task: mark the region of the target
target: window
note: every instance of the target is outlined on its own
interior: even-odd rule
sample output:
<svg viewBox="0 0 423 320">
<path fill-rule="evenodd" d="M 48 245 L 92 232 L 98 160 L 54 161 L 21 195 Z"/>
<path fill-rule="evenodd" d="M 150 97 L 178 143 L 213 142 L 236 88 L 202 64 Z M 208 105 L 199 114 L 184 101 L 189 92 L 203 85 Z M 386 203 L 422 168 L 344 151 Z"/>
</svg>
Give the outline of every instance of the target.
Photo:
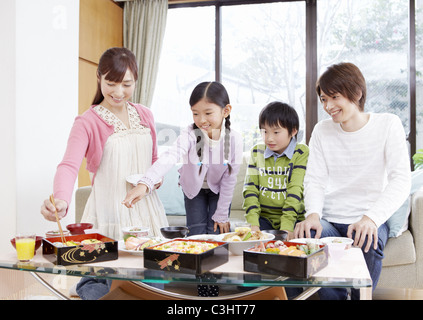
<svg viewBox="0 0 423 320">
<path fill-rule="evenodd" d="M 228 91 L 233 107 L 231 115 L 231 123 L 243 134 L 245 150 L 248 150 L 261 139 L 258 127 L 258 119 L 261 109 L 270 102 L 278 100 L 289 104 L 295 108 L 300 118 L 300 132 L 304 132 L 305 120 L 305 39 L 304 28 L 305 18 L 304 14 L 305 6 L 303 2 L 294 2 L 282 3 L 276 3 L 222 7 L 222 73 L 221 80 Z"/>
<path fill-rule="evenodd" d="M 361 69 L 367 81 L 368 91 L 366 110 L 373 112 L 390 112 L 399 115 L 409 136 L 411 152 L 418 148 L 423 148 L 423 131 L 421 127 L 423 106 L 423 0 L 318 0 L 314 1 L 264 0 L 251 1 L 247 0 L 224 0 L 170 5 L 167 28 L 156 90 L 152 108 L 159 128 L 184 127 L 192 122 L 188 101 L 191 91 L 198 82 L 219 79 L 228 90 L 233 108 L 231 116 L 233 127 L 243 133 L 246 151 L 260 139 L 258 132 L 258 113 L 269 101 L 280 100 L 295 106 L 300 118 L 300 139 L 309 135 L 315 123 L 326 116 L 317 100 L 310 100 L 309 96 L 314 95 L 314 80 L 331 64 L 346 61 L 354 63 Z M 168 135 L 159 133 L 159 144 L 166 145 L 172 141 Z M 414 49 L 416 57 L 416 78 L 413 84 L 413 61 L 409 58 Z M 415 16 L 416 29 L 410 28 L 410 13 Z M 416 38 L 416 47 L 410 46 L 409 38 Z M 409 98 L 416 93 L 416 104 Z M 408 6 L 415 3 L 415 8 Z"/>
<path fill-rule="evenodd" d="M 318 74 L 323 73 L 327 66 L 340 62 L 352 62 L 360 68 L 366 80 L 368 95 L 366 101 L 365 110 L 372 112 L 389 112 L 398 115 L 401 119 L 406 132 L 409 132 L 409 121 L 410 109 L 408 103 L 408 74 L 407 70 L 408 60 L 408 6 L 404 5 L 404 1 L 392 0 L 351 0 L 347 1 L 328 0 L 319 2 L 317 7 L 318 19 Z M 319 107 L 319 119 L 326 117 L 326 113 Z"/>
<path fill-rule="evenodd" d="M 202 7 L 200 8 L 189 8 L 169 10 L 167 20 L 167 24 L 161 56 L 158 76 L 151 109 L 154 115 L 157 128 L 157 137 L 159 146 L 170 146 L 179 134 L 180 129 L 193 122 L 189 102 L 189 97 L 195 85 L 203 81 L 214 80 L 215 76 L 214 52 L 215 48 L 214 7 Z"/>
<path fill-rule="evenodd" d="M 416 3 L 416 62 L 416 99 L 417 103 L 416 118 L 416 125 L 417 133 L 416 138 L 417 144 L 416 142 L 417 149 L 423 149 L 423 0 L 417 0 Z"/>
</svg>

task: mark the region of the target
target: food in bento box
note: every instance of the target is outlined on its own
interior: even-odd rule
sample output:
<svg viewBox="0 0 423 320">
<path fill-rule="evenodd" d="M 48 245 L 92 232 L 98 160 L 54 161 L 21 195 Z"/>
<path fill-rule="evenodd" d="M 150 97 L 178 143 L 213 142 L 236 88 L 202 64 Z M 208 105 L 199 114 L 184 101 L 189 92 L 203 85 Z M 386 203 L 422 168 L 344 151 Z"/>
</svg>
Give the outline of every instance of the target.
<svg viewBox="0 0 423 320">
<path fill-rule="evenodd" d="M 271 254 L 275 254 L 293 256 L 305 257 L 319 250 L 320 246 L 315 243 L 311 243 L 292 245 L 287 245 L 282 241 L 278 240 L 278 241 L 266 243 L 266 244 L 261 243 L 248 251 L 255 252 L 262 252 Z"/>
<path fill-rule="evenodd" d="M 151 248 L 155 250 L 169 251 L 183 253 L 187 253 L 200 254 L 204 252 L 217 247 L 218 245 L 217 243 L 207 242 L 191 241 L 175 240 L 177 241 L 167 242 L 162 244 Z"/>
<path fill-rule="evenodd" d="M 145 248 L 159 243 L 159 240 L 152 239 L 148 238 L 139 238 L 132 236 L 131 236 L 127 238 L 125 242 L 125 246 L 126 250 L 141 251 Z"/>
<path fill-rule="evenodd" d="M 58 242 L 54 242 L 53 244 L 57 247 L 75 246 L 82 245 L 86 245 L 90 244 L 101 243 L 101 241 L 96 239 L 85 239 L 80 242 L 78 241 L 74 241 L 72 240 L 64 242 L 66 243 Z"/>
<path fill-rule="evenodd" d="M 225 236 L 222 240 L 225 241 L 239 241 L 258 240 L 262 240 L 266 239 L 266 236 L 260 231 L 253 231 L 248 227 L 239 227 L 235 229 L 235 233 L 231 233 Z"/>
</svg>

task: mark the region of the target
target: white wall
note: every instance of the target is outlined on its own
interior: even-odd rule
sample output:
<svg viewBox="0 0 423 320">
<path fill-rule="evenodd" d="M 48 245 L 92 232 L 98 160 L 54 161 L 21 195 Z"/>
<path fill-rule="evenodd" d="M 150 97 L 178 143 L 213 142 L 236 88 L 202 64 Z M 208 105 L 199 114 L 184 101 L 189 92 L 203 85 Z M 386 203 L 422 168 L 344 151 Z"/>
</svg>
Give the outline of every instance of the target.
<svg viewBox="0 0 423 320">
<path fill-rule="evenodd" d="M 16 104 L 15 99 L 16 95 L 15 74 L 15 7 L 13 1 L 3 2 L 0 2 L 0 39 L 2 43 L 7 44 L 7 46 L 3 45 L 0 51 L 0 68 L 2 76 L 0 78 L 0 96 L 2 97 L 0 105 L 1 114 L 0 137 L 0 148 L 1 152 L 0 161 L 0 201 L 1 205 L 0 214 L 0 248 L 6 246 L 16 227 L 16 194 L 15 137 L 15 112 Z"/>
<path fill-rule="evenodd" d="M 7 112 L 7 117 L 0 127 L 0 150 L 5 151 L 0 161 L 0 169 L 3 173 L 0 181 L 1 199 L 0 222 L 0 250 L 15 232 L 33 231 L 40 235 L 51 229 L 57 229 L 56 223 L 44 220 L 40 213 L 40 205 L 52 192 L 52 183 L 57 164 L 61 161 L 65 148 L 69 132 L 74 119 L 78 112 L 78 59 L 79 27 L 79 1 L 73 0 L 1 0 L 0 5 L 0 40 L 11 45 L 0 51 L 0 71 L 6 69 L 8 77 L 1 77 L 0 84 L 2 100 L 2 113 Z M 74 206 L 71 205 L 68 216 L 61 222 L 63 226 L 74 221 Z"/>
</svg>

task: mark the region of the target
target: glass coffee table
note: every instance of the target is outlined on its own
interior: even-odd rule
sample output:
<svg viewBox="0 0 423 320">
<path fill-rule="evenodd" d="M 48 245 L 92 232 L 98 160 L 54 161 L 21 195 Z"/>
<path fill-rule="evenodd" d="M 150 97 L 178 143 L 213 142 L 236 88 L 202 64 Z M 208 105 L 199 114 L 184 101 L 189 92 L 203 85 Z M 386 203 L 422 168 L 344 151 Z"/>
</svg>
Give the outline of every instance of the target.
<svg viewBox="0 0 423 320">
<path fill-rule="evenodd" d="M 337 260 L 329 259 L 329 265 L 308 279 L 298 279 L 274 275 L 247 272 L 243 271 L 243 257 L 229 254 L 229 261 L 201 276 L 183 273 L 148 269 L 143 267 L 143 257 L 120 251 L 118 260 L 86 264 L 63 266 L 53 264 L 44 258 L 40 248 L 32 261 L 28 263 L 19 263 L 16 258 L 16 252 L 12 250 L 0 254 L 0 268 L 29 272 L 60 299 L 69 299 L 52 285 L 43 279 L 43 274 L 63 275 L 79 277 L 88 277 L 114 280 L 108 299 L 129 298 L 122 293 L 129 294 L 132 298 L 149 299 L 202 299 L 197 296 L 188 294 L 182 289 L 187 286 L 195 287 L 199 284 L 206 285 L 216 285 L 231 289 L 228 294 L 220 295 L 214 299 L 286 299 L 284 287 L 303 287 L 305 291 L 295 299 L 306 299 L 316 292 L 321 288 L 351 288 L 360 289 L 360 299 L 372 299 L 372 282 L 361 250 L 357 248 L 349 248 L 343 257 Z M 203 299 L 209 300 L 212 298 L 208 297 Z"/>
</svg>

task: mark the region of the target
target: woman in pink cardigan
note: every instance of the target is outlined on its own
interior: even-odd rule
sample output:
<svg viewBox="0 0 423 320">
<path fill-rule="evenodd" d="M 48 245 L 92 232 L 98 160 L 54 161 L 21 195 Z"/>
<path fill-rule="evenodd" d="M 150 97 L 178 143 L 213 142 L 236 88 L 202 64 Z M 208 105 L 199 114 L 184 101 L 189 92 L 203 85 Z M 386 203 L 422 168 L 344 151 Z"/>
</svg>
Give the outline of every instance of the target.
<svg viewBox="0 0 423 320">
<path fill-rule="evenodd" d="M 64 158 L 58 166 L 54 181 L 54 196 L 57 209 L 60 217 L 65 216 L 70 203 L 76 178 L 83 158 L 87 158 L 87 169 L 90 173 L 92 182 L 92 191 L 86 205 L 82 221 L 92 223 L 100 233 L 115 239 L 122 239 L 122 226 L 149 226 L 151 235 L 160 235 L 160 227 L 168 225 L 163 206 L 155 192 L 131 209 L 124 206 L 120 203 L 132 186 L 126 182 L 126 177 L 135 173 L 146 171 L 157 159 L 156 135 L 153 115 L 149 109 L 141 105 L 130 103 L 137 79 L 137 67 L 135 57 L 132 52 L 125 48 L 110 48 L 101 56 L 97 72 L 98 82 L 97 92 L 92 105 L 86 112 L 76 118 L 70 134 Z M 47 220 L 55 221 L 54 208 L 49 200 L 45 200 L 40 211 Z"/>
</svg>

